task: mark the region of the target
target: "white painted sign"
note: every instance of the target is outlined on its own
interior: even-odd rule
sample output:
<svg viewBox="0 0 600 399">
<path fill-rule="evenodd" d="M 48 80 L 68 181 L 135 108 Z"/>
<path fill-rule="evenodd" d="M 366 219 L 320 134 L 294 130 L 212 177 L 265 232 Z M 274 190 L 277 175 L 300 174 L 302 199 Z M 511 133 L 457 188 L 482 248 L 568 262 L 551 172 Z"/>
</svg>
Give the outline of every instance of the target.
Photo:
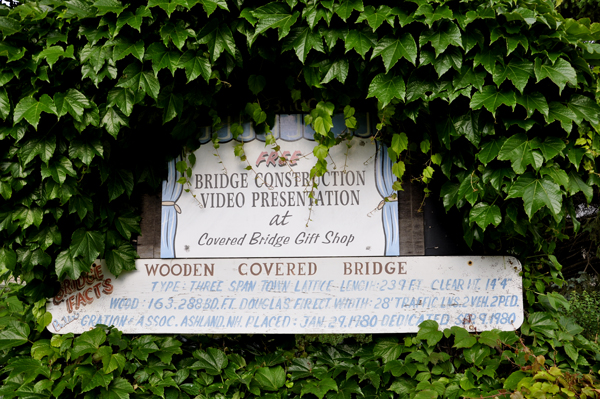
<svg viewBox="0 0 600 399">
<path fill-rule="evenodd" d="M 523 323 L 521 265 L 514 257 L 378 257 L 211 259 L 142 259 L 136 261 L 137 270 L 114 278 L 100 261 L 93 265 L 92 271 L 75 281 L 65 280 L 58 295 L 50 300 L 46 309 L 54 316 L 48 328 L 52 333 L 83 332 L 98 324 L 113 325 L 126 333 L 373 333 L 416 332 L 420 323 L 430 319 L 438 322 L 441 329 L 459 325 L 473 331 L 496 329 L 513 331 Z"/>
<path fill-rule="evenodd" d="M 169 178 L 162 185 L 161 258 L 207 258 L 259 257 L 267 254 L 271 257 L 312 256 L 399 256 L 398 223 L 398 207 L 392 186 L 396 179 L 391 170 L 392 163 L 384 147 L 369 138 L 368 120 L 363 121 L 364 129 L 353 137 L 348 146 L 344 143 L 332 148 L 328 160 L 328 172 L 314 180 L 318 187 L 314 189 L 309 170 L 317 163 L 312 151 L 316 145 L 312 129 L 304 124 L 302 115 L 279 115 L 274 129 L 279 151 L 265 145 L 264 136 L 255 134 L 250 124 L 245 125 L 244 135 L 240 136 L 239 141 L 234 140 L 227 127 L 218 132 L 221 142 L 218 150 L 209 142 L 202 145 L 195 153 L 197 159 L 188 187 L 176 182 L 180 177 L 173 160 L 169 165 Z M 243 162 L 235 156 L 234 147 L 243 140 L 247 162 Z M 344 124 L 343 117 L 333 118 L 340 134 Z M 209 141 L 210 136 L 207 131 L 202 141 Z"/>
</svg>

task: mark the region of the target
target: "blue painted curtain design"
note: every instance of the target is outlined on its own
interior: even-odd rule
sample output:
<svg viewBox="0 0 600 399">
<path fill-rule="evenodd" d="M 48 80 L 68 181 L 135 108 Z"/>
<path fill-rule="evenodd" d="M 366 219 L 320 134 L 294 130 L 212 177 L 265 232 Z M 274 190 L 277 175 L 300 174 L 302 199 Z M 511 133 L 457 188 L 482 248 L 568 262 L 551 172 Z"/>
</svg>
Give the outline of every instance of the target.
<svg viewBox="0 0 600 399">
<path fill-rule="evenodd" d="M 379 142 L 377 144 L 378 148 L 375 169 L 376 182 L 377 188 L 381 196 L 389 200 L 383 202 L 380 206 L 382 210 L 382 221 L 386 238 L 385 256 L 399 256 L 399 236 L 398 213 L 398 204 L 397 199 L 390 199 L 388 198 L 395 193 L 392 187 L 397 178 L 392 172 L 392 162 L 388 154 L 387 147 L 383 144 Z"/>
<path fill-rule="evenodd" d="M 184 186 L 176 181 L 182 176 L 176 169 L 176 164 L 181 158 L 168 162 L 168 180 L 163 181 L 162 194 L 161 243 L 161 258 L 176 258 L 174 246 L 177 223 L 177 215 L 182 211 L 176 203 L 181 195 Z M 294 141 L 302 139 L 314 140 L 314 131 L 311 127 L 304 124 L 304 118 L 302 114 L 278 115 L 273 130 L 275 138 L 287 141 Z M 381 202 L 378 208 L 382 210 L 382 221 L 386 239 L 385 256 L 399 256 L 398 202 L 394 200 Z M 378 150 L 375 169 L 377 189 L 384 199 L 394 194 L 392 187 L 396 177 L 392 173 L 392 163 L 387 153 L 387 148 L 383 145 L 378 143 Z M 373 134 L 368 114 L 356 115 L 360 129 L 353 132 L 354 136 L 366 138 Z M 243 124 L 244 132 L 237 140 L 248 142 L 255 139 L 265 142 L 265 134 L 256 134 L 251 123 Z M 234 139 L 230 131 L 231 123 L 238 122 L 230 119 L 226 125 L 218 131 L 219 142 L 227 142 Z M 334 128 L 332 130 L 336 136 L 342 133 L 345 128 L 344 116 L 340 114 L 333 117 Z M 202 129 L 200 140 L 202 144 L 208 143 L 213 136 L 209 127 Z"/>
<path fill-rule="evenodd" d="M 161 258 L 175 258 L 175 253 L 174 244 L 177 225 L 177 214 L 181 213 L 181 209 L 176 203 L 182 192 L 184 186 L 176 181 L 182 176 L 176 169 L 176 164 L 181 158 L 179 157 L 170 161 L 168 165 L 168 173 L 167 180 L 163 181 L 162 190 L 161 234 Z"/>
</svg>

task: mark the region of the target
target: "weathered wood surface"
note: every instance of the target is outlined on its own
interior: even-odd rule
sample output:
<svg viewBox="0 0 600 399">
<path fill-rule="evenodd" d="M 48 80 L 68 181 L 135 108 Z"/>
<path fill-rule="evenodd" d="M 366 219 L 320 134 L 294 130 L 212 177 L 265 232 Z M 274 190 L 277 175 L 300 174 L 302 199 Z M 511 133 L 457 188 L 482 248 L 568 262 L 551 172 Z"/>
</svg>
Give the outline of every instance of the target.
<svg viewBox="0 0 600 399">
<path fill-rule="evenodd" d="M 48 311 L 54 316 L 49 328 L 52 333 L 84 332 L 98 324 L 114 325 L 126 333 L 376 333 L 415 332 L 424 320 L 436 320 L 442 329 L 457 325 L 473 331 L 496 329 L 512 331 L 523 323 L 521 264 L 513 257 L 492 256 L 412 257 L 345 257 L 174 259 L 137 259 L 135 271 L 124 273 L 117 279 L 109 273 L 104 262 L 96 262 L 91 271 L 75 281 L 64 280 L 60 291 L 48 304 Z"/>
<path fill-rule="evenodd" d="M 142 202 L 141 206 L 142 210 L 142 216 L 140 225 L 141 231 L 141 235 L 137 237 L 137 249 L 138 253 L 141 258 L 160 258 L 161 213 L 161 196 L 159 192 L 158 194 L 146 194 L 142 196 Z"/>
</svg>

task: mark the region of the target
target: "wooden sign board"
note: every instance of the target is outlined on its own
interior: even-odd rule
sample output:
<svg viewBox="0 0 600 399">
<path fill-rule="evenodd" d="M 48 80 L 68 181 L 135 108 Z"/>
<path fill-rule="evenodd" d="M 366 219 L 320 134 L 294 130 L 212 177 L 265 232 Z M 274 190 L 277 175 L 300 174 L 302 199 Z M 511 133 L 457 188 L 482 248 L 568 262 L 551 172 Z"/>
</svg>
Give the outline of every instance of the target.
<svg viewBox="0 0 600 399">
<path fill-rule="evenodd" d="M 65 280 L 58 295 L 51 299 L 46 309 L 54 316 L 48 328 L 52 333 L 83 333 L 98 324 L 113 325 L 126 333 L 375 333 L 416 332 L 419 324 L 425 320 L 436 320 L 442 329 L 459 326 L 475 331 L 498 329 L 507 331 L 517 329 L 523 321 L 521 265 L 514 257 L 385 257 L 202 259 L 141 259 L 136 261 L 137 270 L 116 278 L 109 273 L 101 261 L 93 265 L 92 271 L 75 281 Z"/>
<path fill-rule="evenodd" d="M 328 172 L 312 181 L 309 170 L 316 164 L 314 131 L 306 125 L 301 114 L 277 116 L 273 132 L 280 150 L 265 145 L 265 136 L 254 132 L 251 124 L 244 124 L 244 134 L 234 141 L 228 125 L 218 132 L 220 143 L 218 150 L 210 143 L 211 133 L 207 130 L 201 140 L 204 144 L 195 152 L 196 162 L 187 186 L 177 182 L 181 177 L 173 160 L 169 165 L 169 175 L 162 187 L 161 258 L 202 258 L 332 256 L 399 256 L 398 201 L 392 186 L 396 179 L 391 170 L 392 163 L 384 146 L 370 139 L 371 131 L 368 117 L 359 118 L 360 129 L 355 132 L 353 138 L 331 149 L 328 158 Z M 341 134 L 345 128 L 343 114 L 334 118 L 334 134 Z M 244 141 L 245 163 L 235 156 L 234 147 Z"/>
</svg>

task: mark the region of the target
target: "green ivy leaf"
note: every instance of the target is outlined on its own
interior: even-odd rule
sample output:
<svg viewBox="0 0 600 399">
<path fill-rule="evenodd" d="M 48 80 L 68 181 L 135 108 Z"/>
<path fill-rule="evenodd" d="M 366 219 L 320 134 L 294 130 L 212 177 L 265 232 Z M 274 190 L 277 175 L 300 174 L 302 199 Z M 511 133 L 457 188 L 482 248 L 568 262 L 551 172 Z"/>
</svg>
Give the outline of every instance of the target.
<svg viewBox="0 0 600 399">
<path fill-rule="evenodd" d="M 418 16 L 422 15 L 425 16 L 425 23 L 431 28 L 434 22 L 443 19 L 453 19 L 453 13 L 448 6 L 444 5 L 440 5 L 434 10 L 432 5 L 428 4 L 421 4 L 413 15 Z"/>
<path fill-rule="evenodd" d="M 21 31 L 22 27 L 20 22 L 13 18 L 6 16 L 0 16 L 0 30 L 5 38 L 16 33 Z"/>
<path fill-rule="evenodd" d="M 16 61 L 20 59 L 25 55 L 26 49 L 24 48 L 20 48 L 14 47 L 5 42 L 0 42 L 0 56 L 7 57 L 7 63 L 12 61 Z M 7 77 L 3 78 L 7 80 Z M 4 84 L 8 82 L 4 82 Z"/>
<path fill-rule="evenodd" d="M 488 225 L 492 224 L 497 228 L 502 221 L 502 217 L 500 209 L 497 205 L 489 205 L 484 202 L 480 202 L 475 205 L 471 210 L 469 216 L 469 220 L 471 223 L 475 222 L 485 231 Z"/>
<path fill-rule="evenodd" d="M 400 133 L 394 133 L 393 137 L 392 138 L 391 146 L 390 148 L 398 155 L 400 154 L 408 148 L 408 138 L 406 134 L 402 132 Z"/>
<path fill-rule="evenodd" d="M 552 159 L 563 151 L 567 147 L 564 141 L 556 137 L 548 136 L 542 143 L 536 142 L 531 142 L 531 148 L 540 149 L 546 161 L 548 161 Z"/>
<path fill-rule="evenodd" d="M 396 76 L 389 74 L 380 73 L 380 74 L 376 76 L 370 84 L 367 98 L 371 97 L 375 97 L 382 102 L 382 106 L 385 107 L 394 98 L 404 99 L 405 93 L 405 85 L 401 76 Z"/>
<path fill-rule="evenodd" d="M 433 62 L 434 67 L 439 77 L 445 74 L 450 68 L 454 68 L 457 71 L 461 71 L 462 65 L 462 53 L 457 49 L 453 48 L 444 52 L 441 56 L 436 58 Z"/>
<path fill-rule="evenodd" d="M 577 115 L 569 108 L 560 103 L 556 102 L 551 102 L 549 105 L 549 109 L 548 114 L 546 118 L 546 123 L 551 123 L 554 121 L 559 121 L 563 129 L 569 133 L 571 132 L 572 128 L 572 122 L 577 119 Z"/>
<path fill-rule="evenodd" d="M 59 160 L 55 160 L 46 164 L 42 164 L 41 168 L 41 172 L 42 180 L 48 177 L 52 177 L 54 181 L 62 185 L 65 181 L 67 176 L 76 177 L 77 175 L 75 171 L 72 166 L 72 162 L 67 158 L 63 156 Z"/>
<path fill-rule="evenodd" d="M 356 22 L 359 23 L 366 19 L 369 26 L 372 28 L 373 32 L 379 28 L 383 22 L 387 21 L 393 28 L 395 16 L 391 11 L 393 10 L 391 8 L 385 5 L 381 5 L 376 10 L 374 6 L 369 6 L 365 7 L 364 12 L 360 14 L 360 15 Z"/>
<path fill-rule="evenodd" d="M 143 62 L 145 52 L 144 43 L 142 40 L 140 40 L 134 43 L 124 38 L 119 38 L 114 41 L 113 54 L 113 60 L 116 61 L 120 60 L 131 54 L 141 62 Z"/>
<path fill-rule="evenodd" d="M 176 93 L 170 92 L 166 99 L 158 99 L 165 102 L 163 116 L 163 124 L 167 123 L 183 113 L 183 106 L 184 102 L 183 98 L 180 93 Z"/>
<path fill-rule="evenodd" d="M 91 264 L 81 260 L 77 258 L 73 255 L 69 249 L 60 252 L 55 261 L 55 270 L 57 275 L 60 280 L 67 277 L 72 280 L 76 280 L 83 272 L 87 272 L 90 270 Z"/>
<path fill-rule="evenodd" d="M 85 377 L 87 378 L 83 378 L 82 385 L 82 393 L 87 392 L 97 387 L 107 388 L 109 384 L 113 379 L 114 377 L 112 373 L 106 375 L 103 370 L 97 370 L 91 375 Z"/>
<path fill-rule="evenodd" d="M 402 353 L 404 346 L 403 344 L 398 344 L 398 340 L 394 338 L 388 338 L 380 341 L 376 344 L 373 350 L 374 355 L 382 358 L 385 363 L 398 359 Z"/>
<path fill-rule="evenodd" d="M 138 256 L 134 248 L 128 243 L 123 243 L 117 248 L 106 251 L 106 258 L 107 266 L 110 272 L 115 275 L 118 276 L 125 271 L 135 270 L 135 260 Z"/>
<path fill-rule="evenodd" d="M 424 389 L 426 390 L 421 390 L 415 395 L 414 399 L 437 399 L 439 393 L 434 390 L 428 389 Z"/>
<path fill-rule="evenodd" d="M 542 58 L 536 58 L 534 70 L 536 78 L 538 82 L 547 77 L 551 79 L 559 88 L 559 94 L 561 93 L 567 83 L 575 86 L 577 83 L 577 76 L 575 71 L 569 62 L 561 58 L 559 58 L 554 64 L 547 60 L 542 63 Z"/>
<path fill-rule="evenodd" d="M 484 119 L 480 111 L 475 111 L 473 112 L 469 112 L 454 119 L 454 123 L 453 125 L 455 133 L 459 136 L 465 136 L 473 145 L 478 146 L 483 136 L 494 134 L 493 127 L 491 124 L 486 124 Z"/>
<path fill-rule="evenodd" d="M 392 172 L 397 178 L 398 179 L 402 179 L 403 176 L 405 172 L 406 167 L 403 161 L 398 161 L 392 165 Z M 402 188 L 399 189 L 395 191 L 402 191 Z"/>
<path fill-rule="evenodd" d="M 342 58 L 343 59 L 338 59 L 332 62 L 327 62 L 322 69 L 326 76 L 322 79 L 321 84 L 325 84 L 328 83 L 335 78 L 341 83 L 345 83 L 349 70 L 349 64 L 346 59 Z"/>
<path fill-rule="evenodd" d="M 192 37 L 195 35 L 194 31 L 190 29 L 186 28 L 185 21 L 180 20 L 175 24 L 169 22 L 161 27 L 160 31 L 161 39 L 166 47 L 170 41 L 181 51 L 186 42 L 187 38 Z"/>
<path fill-rule="evenodd" d="M 73 256 L 81 256 L 85 261 L 91 265 L 93 261 L 97 259 L 99 255 L 104 252 L 104 235 L 98 232 L 85 230 L 83 227 L 74 232 L 71 239 L 71 243 L 69 248 Z"/>
<path fill-rule="evenodd" d="M 187 0 L 172 0 L 174 1 L 166 0 L 149 0 L 148 3 L 147 8 L 158 6 L 166 12 L 170 19 L 171 14 L 176 10 L 177 6 L 181 6 L 187 8 L 188 4 Z"/>
<path fill-rule="evenodd" d="M 73 58 L 73 46 L 69 46 L 66 51 L 60 46 L 51 46 L 42 51 L 33 57 L 38 62 L 41 58 L 47 62 L 51 69 L 53 65 L 57 62 L 60 57 L 64 57 Z"/>
<path fill-rule="evenodd" d="M 115 220 L 115 226 L 121 235 L 128 240 L 130 240 L 133 233 L 137 234 L 141 234 L 141 230 L 139 224 L 140 218 L 135 216 L 129 215 L 124 215 L 122 216 L 118 216 Z"/>
<path fill-rule="evenodd" d="M 207 44 L 210 57 L 213 61 L 216 61 L 224 50 L 233 57 L 235 57 L 236 48 L 232 33 L 229 27 L 225 24 L 220 23 L 218 19 L 213 19 L 206 25 L 197 33 L 198 44 Z"/>
<path fill-rule="evenodd" d="M 380 40 L 375 48 L 371 57 L 371 60 L 380 55 L 382 59 L 387 72 L 397 63 L 399 59 L 403 57 L 409 61 L 414 65 L 416 65 L 417 50 L 417 46 L 413 37 L 409 33 L 405 33 L 399 38 L 385 37 Z"/>
<path fill-rule="evenodd" d="M 291 28 L 297 20 L 300 14 L 299 12 L 295 12 L 292 14 L 289 6 L 283 3 L 276 2 L 271 2 L 250 12 L 252 15 L 259 20 L 258 24 L 256 26 L 255 36 L 269 29 L 279 28 L 279 41 L 289 34 Z"/>
<path fill-rule="evenodd" d="M 318 32 L 313 32 L 308 26 L 303 28 L 296 28 L 292 30 L 290 35 L 286 39 L 283 44 L 282 51 L 285 51 L 293 49 L 301 62 L 304 63 L 308 54 L 311 49 L 324 53 L 323 42 L 322 38 Z"/>
<path fill-rule="evenodd" d="M 549 109 L 548 104 L 545 97 L 539 92 L 528 93 L 529 94 L 521 95 L 517 94 L 516 100 L 518 104 L 523 106 L 526 110 L 527 114 L 527 118 L 530 118 L 536 110 L 537 110 L 548 119 L 549 113 Z"/>
<path fill-rule="evenodd" d="M 87 165 L 90 165 L 92 161 L 95 156 L 103 156 L 104 149 L 100 140 L 96 138 L 97 139 L 91 139 L 86 142 L 80 139 L 75 139 L 70 142 L 69 149 L 69 158 L 77 158 Z"/>
<path fill-rule="evenodd" d="M 249 79 L 248 80 L 248 86 L 254 95 L 256 95 L 261 92 L 264 88 L 266 84 L 266 80 L 264 76 L 260 75 L 250 75 Z"/>
<path fill-rule="evenodd" d="M 2 268 L 10 270 L 14 270 L 17 261 L 17 257 L 15 251 L 10 248 L 4 247 L 0 249 L 0 268 Z"/>
<path fill-rule="evenodd" d="M 33 126 L 37 131 L 37 128 L 40 118 L 42 112 L 57 115 L 56 107 L 52 99 L 46 93 L 40 97 L 39 103 L 32 97 L 25 97 L 20 100 L 14 111 L 14 124 L 18 123 L 23 118 Z"/>
<path fill-rule="evenodd" d="M 100 394 L 100 399 L 129 399 L 129 394 L 135 392 L 133 387 L 126 379 L 119 377 L 113 380 L 107 389 L 101 389 Z"/>
<path fill-rule="evenodd" d="M 34 242 L 38 242 L 40 244 L 40 248 L 44 251 L 48 248 L 53 244 L 60 245 L 62 241 L 62 237 L 60 232 L 57 226 L 46 226 L 33 236 L 29 239 Z"/>
<path fill-rule="evenodd" d="M 126 11 L 119 15 L 118 19 L 116 23 L 116 27 L 120 30 L 123 26 L 128 25 L 139 32 L 141 32 L 141 27 L 144 17 L 151 18 L 152 14 L 150 10 L 143 6 L 139 6 L 136 11 L 135 14 L 130 11 Z"/>
<path fill-rule="evenodd" d="M 9 360 L 3 371 L 6 372 L 10 371 L 10 375 L 6 378 L 12 379 L 21 374 L 25 374 L 24 377 L 20 382 L 25 385 L 31 383 L 39 375 L 43 375 L 48 378 L 50 377 L 50 368 L 39 360 L 31 358 L 23 357 L 15 357 Z"/>
<path fill-rule="evenodd" d="M 143 361 L 147 361 L 149 354 L 153 353 L 159 350 L 158 346 L 154 342 L 157 338 L 150 335 L 144 335 L 132 341 L 132 352 L 134 356 Z"/>
<path fill-rule="evenodd" d="M 0 117 L 4 120 L 6 120 L 10 114 L 11 108 L 9 99 L 8 94 L 5 88 L 1 88 L 0 91 Z"/>
<path fill-rule="evenodd" d="M 475 344 L 474 346 L 470 348 L 463 351 L 464 356 L 467 361 L 476 365 L 477 366 L 481 364 L 490 354 L 490 347 L 479 344 Z"/>
<path fill-rule="evenodd" d="M 16 250 L 17 254 L 17 259 L 20 264 L 25 271 L 31 271 L 36 266 L 41 266 L 48 267 L 52 261 L 51 257 L 43 251 L 41 249 L 29 250 L 25 248 L 20 248 Z"/>
<path fill-rule="evenodd" d="M 112 173 L 113 174 L 112 178 L 108 182 L 109 202 L 117 198 L 126 192 L 129 197 L 133 191 L 134 183 L 133 175 L 131 171 L 123 169 L 118 169 L 117 171 Z"/>
<path fill-rule="evenodd" d="M 126 358 L 120 353 L 115 354 L 111 354 L 102 358 L 103 367 L 102 371 L 106 374 L 111 373 L 115 370 L 119 369 L 119 371 L 123 369 L 126 363 Z"/>
<path fill-rule="evenodd" d="M 125 68 L 122 79 L 118 81 L 117 87 L 131 88 L 135 92 L 141 90 L 155 99 L 157 98 L 160 91 L 160 83 L 153 73 L 147 71 L 143 71 L 139 63 L 134 62 Z"/>
<path fill-rule="evenodd" d="M 571 196 L 581 191 L 584 194 L 588 204 L 592 202 L 593 196 L 593 188 L 587 184 L 581 179 L 580 175 L 571 169 L 568 174 L 568 184 L 567 188 Z"/>
<path fill-rule="evenodd" d="M 92 5 L 98 9 L 98 16 L 104 15 L 108 13 L 115 13 L 118 17 L 125 8 L 119 0 L 98 0 Z"/>
<path fill-rule="evenodd" d="M 581 124 L 581 120 L 584 119 L 590 122 L 593 126 L 600 124 L 600 107 L 595 101 L 588 97 L 580 95 L 573 95 L 569 101 L 567 105 L 580 120 L 576 120 L 577 125 Z"/>
<path fill-rule="evenodd" d="M 274 367 L 262 367 L 257 370 L 254 376 L 255 379 L 261 388 L 270 391 L 278 391 L 284 385 L 286 377 L 285 372 L 281 366 Z"/>
<path fill-rule="evenodd" d="M 9 320 L 6 327 L 0 332 L 0 350 L 4 350 L 13 348 L 24 344 L 28 342 L 28 338 L 30 333 L 30 329 L 28 325 L 19 321 L 15 320 Z"/>
<path fill-rule="evenodd" d="M 26 166 L 38 155 L 43 162 L 48 163 L 56 149 L 56 136 L 52 135 L 47 135 L 44 139 L 36 140 L 35 139 L 27 141 L 23 147 L 19 149 L 18 155 L 23 166 Z"/>
<path fill-rule="evenodd" d="M 323 399 L 326 393 L 330 391 L 338 391 L 338 387 L 335 381 L 331 377 L 327 377 L 320 380 L 311 381 L 302 385 L 301 396 L 307 393 L 311 393 L 318 397 L 319 399 Z"/>
<path fill-rule="evenodd" d="M 328 153 L 329 150 L 327 146 L 320 144 L 313 148 L 313 153 L 317 159 L 324 159 L 327 157 Z"/>
<path fill-rule="evenodd" d="M 362 0 L 344 0 L 334 6 L 334 12 L 345 22 L 355 10 L 360 12 L 364 11 L 363 3 Z"/>
<path fill-rule="evenodd" d="M 199 360 L 192 365 L 196 369 L 200 368 L 205 370 L 209 375 L 219 375 L 226 366 L 227 368 L 228 360 L 224 352 L 218 349 L 214 348 L 207 348 L 206 352 L 200 350 L 193 352 L 193 356 Z M 284 374 L 284 380 L 278 388 L 280 388 L 285 380 L 285 372 Z"/>
<path fill-rule="evenodd" d="M 554 319 L 549 313 L 543 312 L 534 312 L 528 317 L 528 321 L 531 329 L 536 332 L 543 334 L 548 337 L 555 338 L 555 331 L 559 329 Z"/>
<path fill-rule="evenodd" d="M 501 343 L 500 337 L 496 330 L 491 330 L 493 331 L 485 331 L 481 333 L 480 334 L 478 341 L 483 344 L 487 345 L 493 348 L 496 347 L 500 347 L 500 341 Z"/>
<path fill-rule="evenodd" d="M 437 322 L 433 320 L 424 320 L 419 326 L 419 331 L 417 334 L 417 339 L 426 340 L 429 346 L 434 346 L 440 341 L 443 336 L 442 332 L 438 330 L 439 326 Z"/>
<path fill-rule="evenodd" d="M 495 111 L 500 105 L 504 104 L 513 108 L 516 104 L 516 100 L 515 93 L 511 91 L 498 91 L 494 85 L 483 86 L 483 90 L 474 94 L 471 100 L 470 105 L 471 109 L 475 110 L 479 109 L 483 106 L 495 116 Z"/>
<path fill-rule="evenodd" d="M 83 355 L 91 353 L 95 353 L 99 348 L 106 340 L 106 335 L 102 329 L 98 328 L 93 329 L 83 333 L 78 337 L 74 339 L 73 344 L 73 348 L 71 351 L 71 358 L 76 359 Z"/>
<path fill-rule="evenodd" d="M 180 58 L 178 62 L 178 68 L 185 68 L 187 80 L 188 83 L 194 80 L 199 76 L 202 76 L 207 83 L 211 77 L 212 71 L 212 67 L 209 59 L 203 56 L 199 53 L 192 51 L 186 51 Z"/>
<path fill-rule="evenodd" d="M 134 107 L 135 101 L 135 96 L 134 92 L 130 89 L 121 87 L 113 87 L 109 92 L 107 96 L 108 103 L 108 107 L 117 106 L 125 116 L 129 117 Z"/>
<path fill-rule="evenodd" d="M 504 382 L 503 387 L 511 391 L 515 390 L 520 382 L 529 375 L 521 371 L 514 371 Z"/>
<path fill-rule="evenodd" d="M 359 53 L 364 60 L 366 54 L 369 50 L 377 45 L 377 35 L 366 28 L 361 30 L 350 30 L 345 40 L 345 45 L 346 53 L 352 49 Z"/>
<path fill-rule="evenodd" d="M 172 356 L 175 354 L 183 354 L 181 347 L 181 342 L 172 337 L 166 337 L 161 341 L 159 348 L 161 349 L 154 354 L 164 363 L 169 365 L 172 361 Z"/>
<path fill-rule="evenodd" d="M 204 11 L 206 12 L 207 16 L 210 16 L 217 8 L 218 7 L 227 11 L 229 11 L 229 9 L 225 0 L 201 0 L 200 2 L 202 3 Z"/>
<path fill-rule="evenodd" d="M 504 55 L 497 45 L 485 48 L 476 54 L 473 62 L 473 66 L 476 67 L 481 64 L 489 74 L 494 74 L 495 68 L 498 62 L 501 62 Z"/>
<path fill-rule="evenodd" d="M 534 65 L 533 62 L 511 60 L 505 67 L 501 64 L 496 66 L 493 76 L 494 83 L 498 86 L 500 86 L 504 80 L 508 78 L 523 96 L 523 91 L 529 78 L 533 76 Z"/>
<path fill-rule="evenodd" d="M 154 71 L 155 76 L 157 76 L 159 71 L 165 68 L 168 68 L 173 76 L 175 72 L 179 66 L 179 61 L 181 57 L 181 53 L 174 51 L 169 51 L 163 43 L 157 42 L 149 46 L 147 50 L 147 55 L 152 61 L 152 67 Z"/>
<path fill-rule="evenodd" d="M 101 121 L 100 126 L 103 127 L 116 139 L 119 131 L 122 126 L 128 126 L 128 118 L 124 115 L 115 107 L 108 107 L 102 117 Z"/>
<path fill-rule="evenodd" d="M 486 165 L 490 162 L 497 157 L 501 148 L 505 141 L 504 139 L 494 139 L 496 140 L 491 140 L 482 145 L 480 152 L 476 155 L 482 164 Z"/>
<path fill-rule="evenodd" d="M 530 219 L 542 206 L 547 206 L 554 215 L 559 215 L 562 207 L 562 194 L 558 185 L 546 177 L 539 179 L 533 177 L 530 175 L 526 174 L 519 177 L 515 183 L 511 187 L 508 194 L 507 199 L 511 198 L 522 197 L 524 202 L 524 207 L 526 212 Z"/>
<path fill-rule="evenodd" d="M 363 396 L 363 392 L 356 381 L 352 379 L 350 379 L 341 382 L 336 393 L 332 392 L 328 393 L 327 396 L 328 399 L 352 399 L 356 395 Z"/>
<path fill-rule="evenodd" d="M 551 167 L 543 167 L 540 169 L 540 173 L 542 176 L 546 175 L 550 176 L 555 183 L 562 186 L 566 188 L 569 183 L 569 179 L 567 173 L 563 170 L 559 168 L 557 164 L 555 164 Z"/>
<path fill-rule="evenodd" d="M 59 118 L 68 112 L 76 121 L 81 122 L 84 113 L 84 109 L 91 107 L 90 101 L 80 92 L 75 89 L 70 89 L 65 93 L 56 93 L 54 96 L 54 103 L 56 107 L 56 112 Z"/>
<path fill-rule="evenodd" d="M 463 47 L 459 28 L 453 22 L 448 22 L 437 28 L 423 31 L 419 39 L 419 44 L 421 47 L 430 42 L 434 49 L 437 57 L 446 50 L 449 45 L 453 45 L 457 47 Z"/>
</svg>

